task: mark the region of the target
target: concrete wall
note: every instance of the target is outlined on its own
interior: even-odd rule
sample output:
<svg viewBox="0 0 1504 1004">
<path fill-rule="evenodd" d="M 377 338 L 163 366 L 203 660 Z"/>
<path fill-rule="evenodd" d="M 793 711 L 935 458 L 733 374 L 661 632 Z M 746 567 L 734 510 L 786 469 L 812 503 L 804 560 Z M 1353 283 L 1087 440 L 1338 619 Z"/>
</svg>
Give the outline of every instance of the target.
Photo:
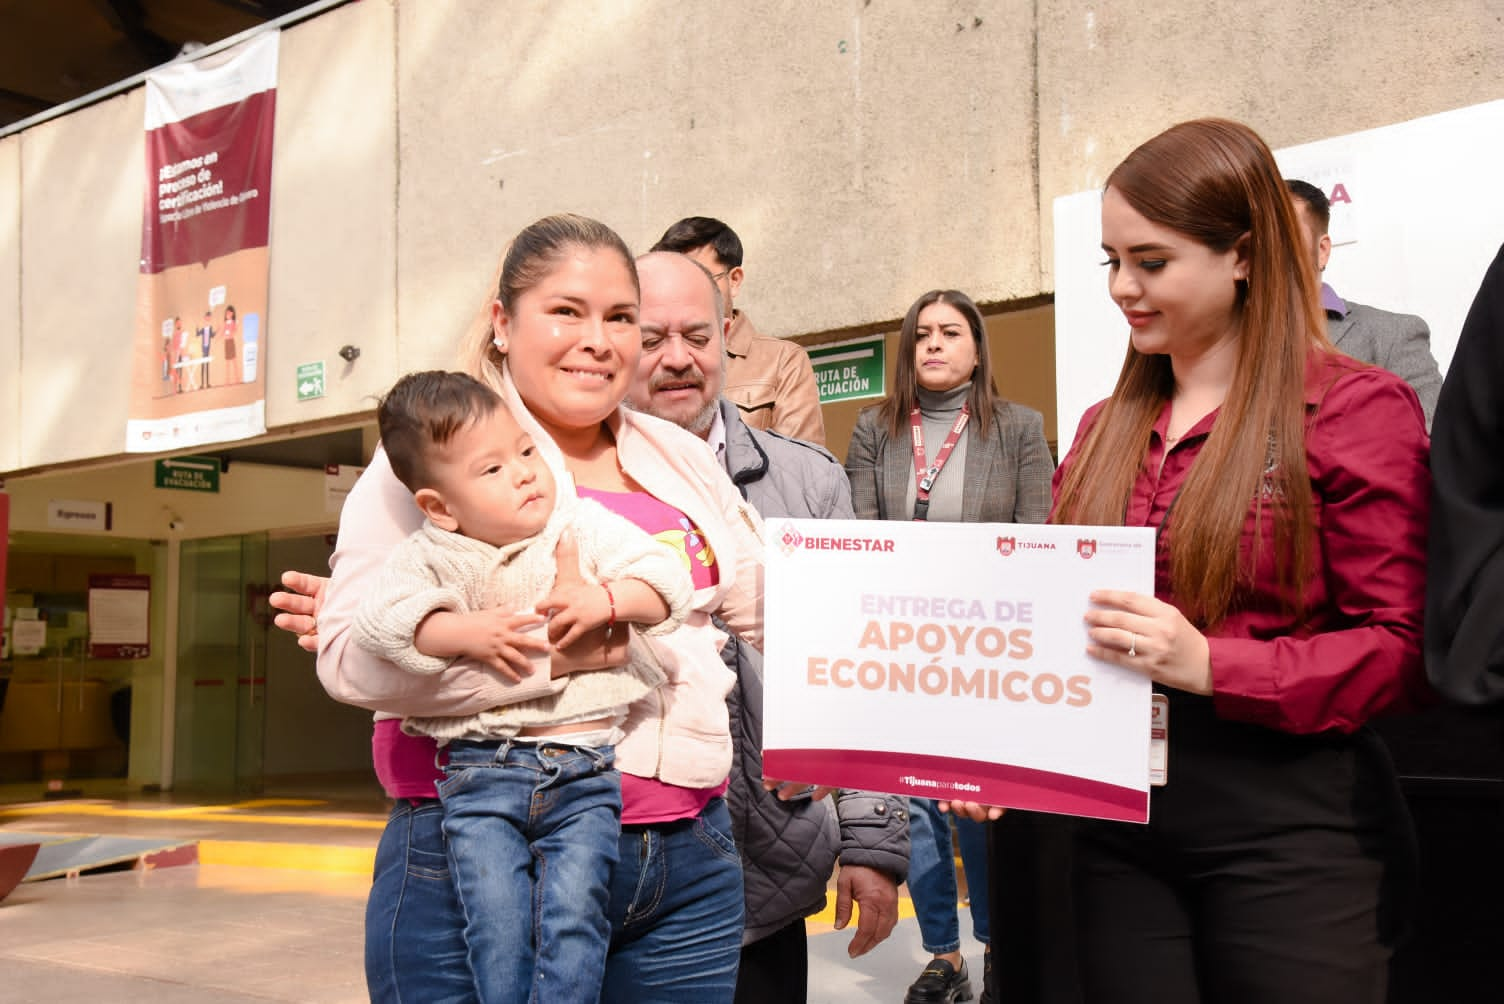
<svg viewBox="0 0 1504 1004">
<path fill-rule="evenodd" d="M 1356 3 L 1303 3 L 1292 0 L 1203 0 L 1195 4 L 1107 4 L 1085 0 L 1038 0 L 1039 90 L 1039 184 L 1046 220 L 1054 197 L 1099 187 L 1115 165 L 1135 146 L 1176 122 L 1203 116 L 1231 117 L 1249 124 L 1275 149 L 1392 123 L 1504 97 L 1504 4 L 1497 0 L 1442 0 L 1421 4 L 1368 0 Z M 1053 245 L 1046 225 L 1040 249 L 1043 285 L 1053 288 Z"/>
<path fill-rule="evenodd" d="M 1276 147 L 1504 96 L 1504 3 L 1483 0 L 1415 4 L 1208 0 L 1166 9 L 1065 0 L 898 3 L 857 0 L 812 4 L 595 0 L 362 1 L 287 29 L 282 40 L 273 192 L 268 425 L 284 431 L 369 410 L 372 396 L 411 367 L 452 364 L 458 338 L 490 282 L 499 251 L 522 224 L 566 208 L 602 217 L 641 249 L 678 216 L 702 212 L 732 221 L 748 245 L 743 305 L 767 333 L 801 336 L 895 323 L 916 293 L 934 286 L 962 287 L 984 303 L 1003 304 L 1052 290 L 1049 211 L 1054 196 L 1095 186 L 1126 151 L 1170 122 L 1205 113 L 1245 118 Z M 122 447 L 140 229 L 143 93 L 137 89 L 0 142 L 0 408 L 0 473 L 116 456 Z M 296 403 L 294 368 L 320 358 L 328 365 L 328 396 Z M 344 343 L 362 349 L 354 365 L 335 355 Z M 1044 369 L 1028 380 L 1050 387 Z"/>
<path fill-rule="evenodd" d="M 283 33 L 279 69 L 271 222 L 272 258 L 266 366 L 268 427 L 282 427 L 368 410 L 397 372 L 395 292 L 396 121 L 394 7 L 379 1 L 346 5 Z M 140 248 L 144 169 L 144 89 L 137 89 L 12 136 L 0 144 L 0 192 L 19 192 L 19 225 L 12 209 L 0 208 L 0 276 L 19 277 L 19 316 L 0 292 L 0 393 L 18 383 L 19 395 L 0 395 L 2 409 L 19 400 L 19 420 L 0 423 L 0 472 L 119 455 L 123 449 Z M 298 363 L 326 359 L 329 392 L 320 400 L 297 403 L 294 376 Z M 346 365 L 335 353 L 347 342 L 363 348 L 358 365 Z M 19 148 L 19 185 L 8 183 L 15 147 Z"/>
<path fill-rule="evenodd" d="M 466 313 L 489 279 L 500 251 L 514 231 L 544 213 L 568 209 L 599 216 L 644 250 L 673 220 L 695 213 L 732 221 L 748 250 L 742 303 L 769 335 L 799 334 L 894 318 L 924 289 L 956 284 L 983 300 L 1001 300 L 1038 291 L 1038 218 L 1032 175 L 1033 109 L 1032 8 L 1021 3 L 811 4 L 556 3 L 520 5 L 460 0 L 444 4 L 404 3 L 398 10 L 402 191 L 399 207 L 399 311 L 403 321 L 404 364 L 448 360 L 452 326 L 430 328 L 440 339 L 420 350 L 414 317 Z"/>
<path fill-rule="evenodd" d="M 114 454 L 122 451 L 130 387 L 129 364 L 141 243 L 144 161 L 144 92 L 139 89 L 42 124 L 21 134 L 20 301 L 19 357 L 21 362 L 18 467 L 29 467 Z"/>
<path fill-rule="evenodd" d="M 272 197 L 267 412 L 268 428 L 367 411 L 400 373 L 395 299 L 397 174 L 394 9 L 389 0 L 366 0 L 337 9 L 283 32 L 280 52 Z M 298 403 L 295 376 L 298 364 L 325 360 L 327 392 L 323 398 Z M 345 343 L 361 348 L 360 359 L 351 365 L 336 354 Z"/>
</svg>

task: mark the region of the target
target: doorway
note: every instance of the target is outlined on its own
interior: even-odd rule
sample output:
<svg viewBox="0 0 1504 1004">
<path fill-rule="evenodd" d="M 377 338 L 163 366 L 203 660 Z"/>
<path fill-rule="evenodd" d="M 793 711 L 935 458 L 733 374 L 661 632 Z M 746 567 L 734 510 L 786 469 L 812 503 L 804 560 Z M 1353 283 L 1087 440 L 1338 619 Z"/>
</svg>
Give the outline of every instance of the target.
<svg viewBox="0 0 1504 1004">
<path fill-rule="evenodd" d="M 326 574 L 333 543 L 332 534 L 258 534 L 183 542 L 180 569 L 174 789 L 214 795 L 365 797 L 380 793 L 370 766 L 371 713 L 331 701 L 317 681 L 314 655 L 299 648 L 294 637 L 274 627 L 268 599 L 286 568 Z"/>
</svg>

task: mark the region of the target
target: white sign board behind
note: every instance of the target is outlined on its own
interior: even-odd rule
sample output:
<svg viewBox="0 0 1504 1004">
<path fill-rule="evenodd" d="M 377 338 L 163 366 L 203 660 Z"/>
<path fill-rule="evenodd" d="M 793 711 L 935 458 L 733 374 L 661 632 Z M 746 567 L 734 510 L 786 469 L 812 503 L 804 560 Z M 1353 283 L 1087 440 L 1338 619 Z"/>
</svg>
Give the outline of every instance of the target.
<svg viewBox="0 0 1504 1004">
<path fill-rule="evenodd" d="M 1431 327 L 1433 352 L 1445 373 L 1466 315 L 1486 269 L 1504 240 L 1504 187 L 1496 180 L 1504 155 L 1504 101 L 1497 101 L 1276 151 L 1283 175 L 1310 181 L 1329 193 L 1342 186 L 1333 208 L 1331 235 L 1335 245 L 1324 278 L 1340 296 L 1390 311 L 1420 315 Z M 1128 346 L 1128 326 L 1110 299 L 1100 243 L 1100 192 L 1090 190 L 1054 200 L 1056 307 L 1057 401 L 1062 454 L 1072 440 L 1084 410 L 1111 392 Z"/>
<path fill-rule="evenodd" d="M 764 774 L 772 778 L 1125 820 L 1147 819 L 1150 689 L 1147 677 L 1088 659 L 1084 615 L 1092 589 L 1117 588 L 1152 594 L 1154 535 L 1151 529 L 888 521 L 772 519 L 767 526 Z"/>
</svg>

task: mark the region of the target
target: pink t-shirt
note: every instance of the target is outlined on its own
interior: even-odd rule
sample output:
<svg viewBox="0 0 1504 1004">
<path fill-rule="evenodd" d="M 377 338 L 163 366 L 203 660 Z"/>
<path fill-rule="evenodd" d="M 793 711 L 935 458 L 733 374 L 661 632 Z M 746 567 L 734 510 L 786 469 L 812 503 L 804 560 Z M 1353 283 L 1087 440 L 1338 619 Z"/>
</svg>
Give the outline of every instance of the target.
<svg viewBox="0 0 1504 1004">
<path fill-rule="evenodd" d="M 398 719 L 382 719 L 375 723 L 372 739 L 372 756 L 376 774 L 388 796 L 395 799 L 431 799 L 437 797 L 436 783 L 444 777 L 436 762 L 438 749 L 435 739 L 425 736 L 412 736 L 402 733 Z"/>
<path fill-rule="evenodd" d="M 660 541 L 676 550 L 685 561 L 696 589 L 714 586 L 719 582 L 718 564 L 702 533 L 683 512 L 643 492 L 608 492 L 579 488 L 579 496 L 592 499 L 629 520 Z M 413 799 L 438 797 L 434 786 L 444 775 L 436 764 L 437 744 L 432 738 L 404 734 L 397 719 L 376 721 L 372 742 L 373 761 L 378 778 L 389 797 Z M 628 774 L 622 774 L 623 824 L 649 824 L 696 817 L 711 799 L 725 792 L 728 781 L 708 789 L 693 789 Z"/>
<path fill-rule="evenodd" d="M 583 498 L 589 498 L 630 521 L 679 554 L 690 572 L 696 590 L 718 585 L 719 571 L 715 557 L 699 528 L 681 511 L 644 492 L 609 492 L 580 487 L 576 493 Z"/>
<path fill-rule="evenodd" d="M 719 582 L 719 572 L 715 557 L 698 528 L 683 512 L 644 492 L 608 492 L 579 487 L 578 495 L 593 500 L 624 517 L 679 553 L 689 569 L 695 589 L 711 587 Z M 623 824 L 651 824 L 696 817 L 709 801 L 726 790 L 727 782 L 710 789 L 685 788 L 653 779 L 622 773 Z"/>
</svg>

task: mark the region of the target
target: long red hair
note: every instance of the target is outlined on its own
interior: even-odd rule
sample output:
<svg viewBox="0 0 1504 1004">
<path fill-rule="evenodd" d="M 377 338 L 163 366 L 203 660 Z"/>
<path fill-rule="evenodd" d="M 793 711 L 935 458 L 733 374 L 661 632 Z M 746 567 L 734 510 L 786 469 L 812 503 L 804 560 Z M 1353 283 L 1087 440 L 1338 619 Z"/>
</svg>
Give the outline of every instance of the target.
<svg viewBox="0 0 1504 1004">
<path fill-rule="evenodd" d="M 1249 127 L 1228 120 L 1204 119 L 1178 124 L 1136 148 L 1111 174 L 1106 183 L 1148 221 L 1173 229 L 1220 253 L 1245 239 L 1249 273 L 1236 298 L 1237 358 L 1233 379 L 1208 438 L 1191 467 L 1167 524 L 1173 593 L 1189 618 L 1205 628 L 1217 626 L 1236 605 L 1239 588 L 1251 579 L 1252 567 L 1241 562 L 1240 538 L 1254 502 L 1263 495 L 1271 504 L 1258 507 L 1255 561 L 1266 533 L 1272 528 L 1277 576 L 1288 607 L 1298 607 L 1301 585 L 1313 566 L 1314 509 L 1305 449 L 1305 372 L 1312 351 L 1332 351 L 1319 302 L 1319 288 L 1283 178 L 1267 145 Z M 1083 440 L 1057 494 L 1054 522 L 1120 526 L 1144 461 L 1152 427 L 1176 387 L 1169 356 L 1140 354 L 1130 345 L 1114 391 Z"/>
</svg>

